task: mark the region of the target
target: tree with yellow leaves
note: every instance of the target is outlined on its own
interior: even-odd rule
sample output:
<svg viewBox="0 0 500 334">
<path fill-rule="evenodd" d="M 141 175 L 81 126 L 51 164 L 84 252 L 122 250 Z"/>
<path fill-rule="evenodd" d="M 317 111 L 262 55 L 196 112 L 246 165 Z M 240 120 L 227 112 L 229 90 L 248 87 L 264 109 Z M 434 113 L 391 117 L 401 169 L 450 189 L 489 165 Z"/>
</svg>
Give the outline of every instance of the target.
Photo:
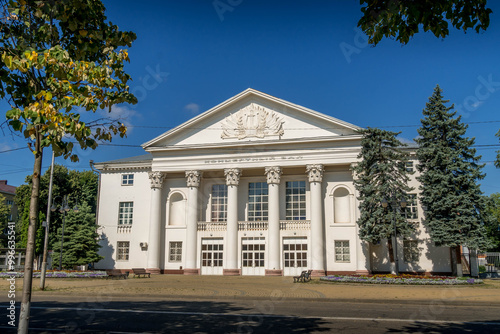
<svg viewBox="0 0 500 334">
<path fill-rule="evenodd" d="M 98 119 L 88 122 L 82 120 L 80 115 L 86 112 L 93 113 L 100 109 L 110 109 L 113 105 L 121 103 L 137 103 L 136 99 L 129 91 L 130 76 L 124 72 L 124 62 L 129 60 L 127 52 L 119 47 L 130 46 L 136 37 L 133 32 L 120 32 L 117 26 L 107 21 L 103 4 L 98 0 L 0 0 L 1 11 L 0 42 L 0 98 L 7 100 L 11 107 L 6 113 L 6 124 L 14 131 L 22 133 L 27 140 L 34 157 L 28 236 L 23 292 L 18 332 L 26 333 L 28 329 L 29 309 L 31 297 L 31 280 L 33 269 L 33 254 L 39 202 L 41 163 L 44 148 L 51 147 L 56 155 L 78 162 L 78 156 L 73 151 L 75 143 L 83 149 L 95 149 L 100 141 L 110 141 L 114 135 L 126 136 L 126 126 L 116 121 Z"/>
</svg>

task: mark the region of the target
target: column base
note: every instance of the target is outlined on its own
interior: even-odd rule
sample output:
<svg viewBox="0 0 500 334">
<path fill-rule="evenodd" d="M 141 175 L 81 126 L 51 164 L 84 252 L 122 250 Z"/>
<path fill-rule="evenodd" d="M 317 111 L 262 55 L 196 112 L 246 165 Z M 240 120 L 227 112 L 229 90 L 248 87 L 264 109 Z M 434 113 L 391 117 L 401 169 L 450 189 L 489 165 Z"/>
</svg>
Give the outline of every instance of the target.
<svg viewBox="0 0 500 334">
<path fill-rule="evenodd" d="M 200 275 L 200 269 L 192 268 L 194 269 L 184 269 L 184 275 Z"/>
<path fill-rule="evenodd" d="M 274 270 L 266 269 L 265 272 L 265 276 L 283 276 L 283 270 L 278 270 L 272 269 Z"/>
<path fill-rule="evenodd" d="M 240 269 L 223 269 L 223 275 L 226 276 L 240 276 L 241 274 L 241 273 Z"/>
<path fill-rule="evenodd" d="M 145 270 L 149 273 L 154 274 L 160 274 L 161 272 L 160 268 L 148 268 Z"/>
<path fill-rule="evenodd" d="M 311 274 L 311 277 L 321 277 L 326 276 L 325 270 L 313 270 Z"/>
</svg>

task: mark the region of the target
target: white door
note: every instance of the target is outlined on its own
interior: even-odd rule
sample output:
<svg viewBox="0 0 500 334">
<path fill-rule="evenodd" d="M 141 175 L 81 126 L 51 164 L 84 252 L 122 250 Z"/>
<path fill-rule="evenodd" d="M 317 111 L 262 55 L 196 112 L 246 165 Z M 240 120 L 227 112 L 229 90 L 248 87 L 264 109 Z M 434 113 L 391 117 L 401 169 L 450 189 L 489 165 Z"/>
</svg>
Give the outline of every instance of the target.
<svg viewBox="0 0 500 334">
<path fill-rule="evenodd" d="M 201 253 L 201 275 L 223 275 L 223 238 L 202 238 Z"/>
<path fill-rule="evenodd" d="M 247 238 L 242 238 L 242 275 L 265 275 L 265 237 L 249 237 Z"/>
<path fill-rule="evenodd" d="M 303 270 L 308 270 L 307 249 L 308 251 L 307 241 L 307 237 L 291 237 L 289 238 L 283 238 L 283 249 L 284 271 L 284 276 L 296 276 L 300 275 Z"/>
</svg>

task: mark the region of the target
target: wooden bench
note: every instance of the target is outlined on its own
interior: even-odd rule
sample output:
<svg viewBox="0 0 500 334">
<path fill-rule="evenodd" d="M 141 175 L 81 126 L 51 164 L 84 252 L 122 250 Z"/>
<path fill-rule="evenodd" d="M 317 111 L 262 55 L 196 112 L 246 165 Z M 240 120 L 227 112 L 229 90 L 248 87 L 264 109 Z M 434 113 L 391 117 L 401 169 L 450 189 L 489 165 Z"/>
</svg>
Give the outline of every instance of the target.
<svg viewBox="0 0 500 334">
<path fill-rule="evenodd" d="M 126 273 L 122 273 L 120 270 L 116 269 L 109 269 L 105 271 L 107 275 L 106 279 L 110 278 L 115 279 L 113 278 L 122 279 L 120 278 L 126 279 L 128 276 L 128 272 Z"/>
<path fill-rule="evenodd" d="M 146 272 L 147 271 L 143 268 L 132 268 L 132 270 L 135 278 L 135 276 L 138 276 L 140 279 L 141 275 L 145 277 L 147 275 L 149 279 L 150 277 L 150 273 Z"/>
<path fill-rule="evenodd" d="M 294 281 L 294 283 L 297 282 L 306 282 L 311 280 L 312 269 L 307 271 L 302 271 L 300 276 L 295 276 L 293 277 Z"/>
</svg>

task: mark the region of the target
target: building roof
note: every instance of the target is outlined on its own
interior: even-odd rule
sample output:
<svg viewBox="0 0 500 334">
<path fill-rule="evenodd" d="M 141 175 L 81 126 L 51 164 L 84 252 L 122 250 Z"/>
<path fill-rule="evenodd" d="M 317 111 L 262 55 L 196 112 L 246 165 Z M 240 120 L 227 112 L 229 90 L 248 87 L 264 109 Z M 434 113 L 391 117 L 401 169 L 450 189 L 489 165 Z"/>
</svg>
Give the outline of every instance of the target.
<svg viewBox="0 0 500 334">
<path fill-rule="evenodd" d="M 0 180 L 0 191 L 1 193 L 5 193 L 15 195 L 16 189 L 16 187 L 7 184 L 7 180 Z"/>
<path fill-rule="evenodd" d="M 103 164 L 118 164 L 122 163 L 139 162 L 143 162 L 152 161 L 152 154 L 148 153 L 143 155 L 119 159 L 95 163 L 100 165 Z"/>
</svg>

